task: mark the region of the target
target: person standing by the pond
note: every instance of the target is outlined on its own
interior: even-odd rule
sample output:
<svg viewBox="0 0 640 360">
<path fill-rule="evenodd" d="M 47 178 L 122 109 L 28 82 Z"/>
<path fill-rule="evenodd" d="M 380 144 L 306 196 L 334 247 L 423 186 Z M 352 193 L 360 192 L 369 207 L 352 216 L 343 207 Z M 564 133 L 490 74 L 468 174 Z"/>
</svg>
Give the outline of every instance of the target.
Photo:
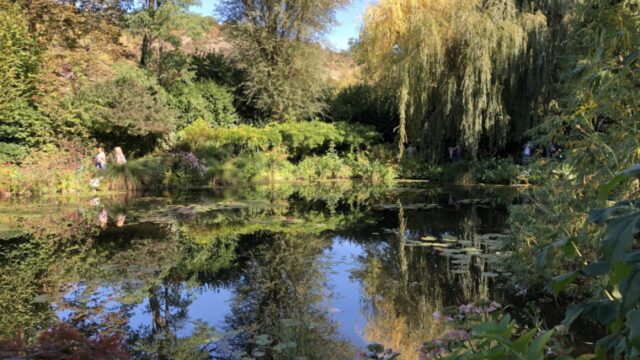
<svg viewBox="0 0 640 360">
<path fill-rule="evenodd" d="M 453 162 L 457 162 L 461 160 L 462 156 L 462 149 L 460 144 L 458 143 L 457 143 L 453 151 Z"/>
<path fill-rule="evenodd" d="M 551 158 L 555 156 L 556 150 L 555 144 L 553 142 L 549 142 L 545 150 L 545 154 L 547 158 Z"/>
<path fill-rule="evenodd" d="M 532 150 L 532 146 L 531 142 L 527 142 L 525 145 L 523 152 L 523 162 L 524 164 L 528 164 L 531 156 Z"/>
<path fill-rule="evenodd" d="M 118 165 L 122 165 L 126 163 L 126 159 L 121 148 L 121 147 L 118 146 L 114 148 L 115 160 Z"/>
<path fill-rule="evenodd" d="M 106 168 L 106 164 L 107 160 L 106 159 L 106 155 L 104 149 L 101 145 L 98 149 L 98 153 L 95 157 L 94 159 L 96 168 L 99 170 L 103 170 Z"/>
</svg>

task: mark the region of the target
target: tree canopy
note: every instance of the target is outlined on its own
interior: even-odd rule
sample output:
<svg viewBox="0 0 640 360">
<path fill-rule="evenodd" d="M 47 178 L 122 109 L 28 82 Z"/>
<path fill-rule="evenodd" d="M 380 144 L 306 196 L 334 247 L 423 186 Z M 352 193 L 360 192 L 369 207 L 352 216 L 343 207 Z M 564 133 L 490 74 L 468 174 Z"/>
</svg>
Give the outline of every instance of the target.
<svg viewBox="0 0 640 360">
<path fill-rule="evenodd" d="M 317 40 L 334 22 L 334 11 L 348 2 L 347 0 L 329 0 L 317 1 L 305 0 L 257 1 L 224 0 L 219 7 L 219 12 L 229 27 L 229 33 L 235 42 L 234 59 L 245 75 L 240 84 L 246 102 L 256 110 L 256 116 L 265 119 L 284 120 L 288 118 L 310 118 L 324 110 L 324 105 L 322 101 L 323 91 L 321 76 L 319 47 L 311 42 Z"/>
<path fill-rule="evenodd" d="M 398 104 L 400 153 L 407 142 L 420 143 L 432 160 L 444 157 L 446 147 L 459 142 L 470 156 L 476 157 L 484 143 L 488 149 L 504 146 L 515 123 L 530 123 L 530 113 L 536 110 L 529 103 L 523 115 L 513 119 L 509 106 L 514 92 L 522 89 L 519 85 L 521 81 L 530 82 L 528 97 L 535 100 L 538 95 L 535 80 L 539 79 L 545 65 L 545 48 L 549 37 L 546 16 L 540 11 L 533 11 L 513 0 L 486 1 L 482 0 L 383 0 L 368 10 L 357 49 L 369 80 L 396 96 Z"/>
</svg>

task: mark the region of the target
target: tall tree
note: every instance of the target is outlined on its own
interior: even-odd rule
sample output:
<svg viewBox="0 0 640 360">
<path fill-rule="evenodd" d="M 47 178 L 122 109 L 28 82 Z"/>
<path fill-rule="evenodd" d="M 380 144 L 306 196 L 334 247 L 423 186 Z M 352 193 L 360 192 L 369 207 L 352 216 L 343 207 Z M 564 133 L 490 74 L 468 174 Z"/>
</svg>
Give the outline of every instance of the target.
<svg viewBox="0 0 640 360">
<path fill-rule="evenodd" d="M 34 103 L 33 98 L 37 91 L 36 84 L 36 76 L 42 61 L 41 50 L 34 37 L 29 33 L 27 20 L 23 15 L 19 6 L 0 0 L 0 21 L 2 25 L 0 29 L 0 90 L 0 143 L 0 153 L 7 147 L 6 143 L 25 145 L 37 145 L 42 142 L 49 132 Z"/>
<path fill-rule="evenodd" d="M 262 118 L 280 120 L 288 118 L 308 118 L 322 112 L 324 105 L 321 100 L 323 87 L 320 72 L 320 47 L 315 44 L 335 21 L 335 10 L 347 4 L 349 0 L 276 0 L 223 0 L 218 11 L 227 24 L 235 44 L 235 59 L 245 74 L 241 86 L 249 104 L 257 110 L 257 116 Z"/>
<path fill-rule="evenodd" d="M 444 157 L 446 144 L 460 142 L 472 157 L 476 157 L 482 145 L 489 149 L 497 149 L 505 144 L 514 122 L 528 122 L 536 101 L 526 102 L 523 116 L 512 120 L 510 108 L 511 92 L 521 89 L 521 82 L 528 83 L 530 92 L 517 94 L 535 100 L 543 83 L 539 81 L 544 71 L 549 34 L 546 16 L 528 5 L 519 6 L 515 0 L 383 0 L 367 11 L 358 51 L 365 65 L 367 77 L 384 89 L 395 94 L 398 102 L 399 126 L 399 150 L 401 155 L 406 142 L 423 142 L 422 147 L 433 160 Z"/>
<path fill-rule="evenodd" d="M 179 27 L 180 21 L 180 15 L 187 13 L 190 6 L 199 4 L 199 0 L 142 0 L 139 6 L 129 18 L 129 27 L 134 33 L 142 36 L 140 63 L 142 66 L 147 67 L 151 64 L 154 56 L 154 48 L 161 51 L 163 43 L 168 43 L 177 49 L 181 44 L 180 38 L 176 36 L 175 31 Z"/>
</svg>

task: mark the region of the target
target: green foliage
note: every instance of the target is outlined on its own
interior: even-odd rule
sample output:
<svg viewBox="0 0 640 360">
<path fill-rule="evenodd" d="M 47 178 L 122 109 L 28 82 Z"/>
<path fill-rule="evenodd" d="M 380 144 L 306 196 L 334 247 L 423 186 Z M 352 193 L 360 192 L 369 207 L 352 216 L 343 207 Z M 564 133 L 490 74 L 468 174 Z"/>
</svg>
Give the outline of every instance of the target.
<svg viewBox="0 0 640 360">
<path fill-rule="evenodd" d="M 17 144 L 0 142 L 0 163 L 4 164 L 9 163 L 20 163 L 29 153 L 29 149 L 23 146 Z"/>
<path fill-rule="evenodd" d="M 28 99 L 35 93 L 35 79 L 42 61 L 40 49 L 36 41 L 28 31 L 28 24 L 18 4 L 8 3 L 4 0 L 0 4 L 0 19 L 3 25 L 0 31 L 0 65 L 0 86 L 3 90 L 0 94 L 0 110 L 17 99 Z"/>
<path fill-rule="evenodd" d="M 291 119 L 311 119 L 317 116 L 324 110 L 321 65 L 321 48 L 311 42 L 334 22 L 334 11 L 347 2 L 343 0 L 324 1 L 319 3 L 308 0 L 300 0 L 284 2 L 260 1 L 249 3 L 237 0 L 226 0 L 221 2 L 219 10 L 226 22 L 233 24 L 228 29 L 234 44 L 233 59 L 244 76 L 239 87 L 243 95 L 241 99 L 247 106 L 258 110 L 253 119 L 264 119 L 281 121 Z"/>
<path fill-rule="evenodd" d="M 237 124 L 239 119 L 233 104 L 233 96 L 226 88 L 211 81 L 204 81 L 193 84 L 182 86 L 171 93 L 176 100 L 173 100 L 174 106 L 180 113 L 181 125 L 188 125 L 199 119 L 206 121 L 211 127 L 230 127 Z"/>
<path fill-rule="evenodd" d="M 330 116 L 335 121 L 355 122 L 372 126 L 376 128 L 379 132 L 383 134 L 386 140 L 392 140 L 394 129 L 397 123 L 396 115 L 397 111 L 394 107 L 396 103 L 393 99 L 386 99 L 375 91 L 373 86 L 365 84 L 356 84 L 344 88 L 339 91 L 332 100 L 330 106 Z"/>
<path fill-rule="evenodd" d="M 41 50 L 35 38 L 30 34 L 27 21 L 18 5 L 2 0 L 0 4 L 0 21 L 3 25 L 0 31 L 0 81 L 0 134 L 0 142 L 18 144 L 31 147 L 41 145 L 50 137 L 50 128 L 46 120 L 38 111 L 33 101 L 33 97 L 36 93 L 36 78 L 42 65 Z M 20 161 L 19 157 L 5 159 L 5 161 Z M 5 152 L 5 157 L 10 153 Z"/>
<path fill-rule="evenodd" d="M 190 16 L 185 13 L 191 5 L 195 5 L 199 2 L 192 0 L 171 0 L 173 1 L 158 2 L 154 1 L 142 2 L 142 6 L 130 14 L 127 18 L 127 24 L 130 30 L 135 34 L 142 36 L 140 65 L 151 68 L 154 62 L 161 58 L 163 46 L 157 43 L 164 42 L 171 44 L 174 48 L 178 48 L 181 44 L 179 37 L 175 34 L 175 30 L 184 27 L 191 30 L 202 30 L 202 25 L 198 23 L 202 20 L 195 16 Z M 161 72 L 162 68 L 155 66 Z"/>
<path fill-rule="evenodd" d="M 253 153 L 267 150 L 280 146 L 285 147 L 290 157 L 298 160 L 305 156 L 322 153 L 328 150 L 332 143 L 336 149 L 347 151 L 356 150 L 370 145 L 379 139 L 379 135 L 370 128 L 362 125 L 342 123 L 327 123 L 316 120 L 299 122 L 273 123 L 261 128 L 245 125 L 229 128 L 212 128 L 205 120 L 198 120 L 178 133 L 178 143 L 202 155 L 210 154 L 214 156 L 238 154 L 242 152 L 249 152 Z"/>
<path fill-rule="evenodd" d="M 511 247 L 515 250 L 512 267 L 519 283 L 525 286 L 541 287 L 551 278 L 559 274 L 579 270 L 584 262 L 591 262 L 599 257 L 598 229 L 588 225 L 586 214 L 592 209 L 606 206 L 600 195 L 600 188 L 616 174 L 639 161 L 640 134 L 637 128 L 640 99 L 637 95 L 638 72 L 640 65 L 633 54 L 640 46 L 638 8 L 627 1 L 605 3 L 593 0 L 577 6 L 566 51 L 568 62 L 560 85 L 563 93 L 560 103 L 533 133 L 539 145 L 545 146 L 551 142 L 563 148 L 566 161 L 543 161 L 536 176 L 544 179 L 543 184 L 531 190 L 530 203 L 512 208 L 510 222 L 513 235 Z M 627 183 L 615 189 L 614 196 L 625 196 L 637 190 L 635 183 Z M 590 296 L 588 286 L 572 286 L 574 296 Z M 540 255 L 537 261 L 530 257 L 532 253 Z"/>
<path fill-rule="evenodd" d="M 491 159 L 483 161 L 474 168 L 474 177 L 479 183 L 496 184 L 503 184 L 507 185 L 519 183 L 519 179 L 524 169 L 518 165 L 514 164 L 511 158 L 505 159 Z"/>
<path fill-rule="evenodd" d="M 492 158 L 480 161 L 462 161 L 444 165 L 433 164 L 424 161 L 416 157 L 405 157 L 400 164 L 400 171 L 402 178 L 413 179 L 417 179 L 458 183 L 473 183 L 506 185 L 527 184 L 539 184 L 543 180 L 538 174 L 539 171 L 535 163 L 528 166 L 522 166 L 515 164 L 511 158 L 498 159 Z"/>
<path fill-rule="evenodd" d="M 547 27 L 550 22 L 542 12 L 531 9 L 533 4 L 518 1 L 446 0 L 413 1 L 403 0 L 385 0 L 370 8 L 366 15 L 357 52 L 364 64 L 367 78 L 394 95 L 397 102 L 400 155 L 404 150 L 404 143 L 422 141 L 431 160 L 441 159 L 448 143 L 461 142 L 475 159 L 481 144 L 492 150 L 501 148 L 509 138 L 518 138 L 522 133 L 509 133 L 512 128 L 529 128 L 531 114 L 536 114 L 539 92 L 548 79 L 548 64 L 546 57 L 552 35 L 561 33 Z M 527 102 L 521 105 L 523 115 L 511 120 L 510 95 L 518 89 L 527 89 Z M 553 8 L 550 15 L 562 18 L 562 9 Z M 524 126 L 512 126 L 516 122 L 523 122 Z"/>
<path fill-rule="evenodd" d="M 640 232 L 640 203 L 635 199 L 619 202 L 608 208 L 590 211 L 588 222 L 600 225 L 606 225 L 598 251 L 600 258 L 578 270 L 555 277 L 549 286 L 557 293 L 569 288 L 569 284 L 582 276 L 601 279 L 601 287 L 588 302 L 569 305 L 562 325 L 565 330 L 579 317 L 597 322 L 606 327 L 610 334 L 596 342 L 597 351 L 602 358 L 608 353 L 613 353 L 616 358 L 637 358 L 640 354 L 640 293 L 640 251 L 635 249 L 637 236 Z M 624 172 L 622 176 L 639 177 L 638 165 Z M 619 184 L 618 178 L 611 181 Z"/>
<path fill-rule="evenodd" d="M 0 167 L 0 192 L 6 192 L 16 195 L 40 195 L 63 192 L 69 192 L 88 191 L 92 166 L 88 158 L 83 158 L 82 154 L 58 148 L 48 144 L 41 149 L 32 151 L 21 162 L 20 166 L 13 164 L 8 164 Z"/>
<path fill-rule="evenodd" d="M 177 114 L 168 106 L 169 96 L 159 84 L 156 79 L 143 70 L 126 64 L 120 64 L 115 68 L 116 72 L 115 78 L 82 89 L 73 100 L 77 109 L 75 115 L 81 119 L 87 126 L 95 139 L 109 147 L 121 146 L 128 152 L 137 151 L 143 153 L 153 150 L 161 138 L 169 133 L 175 128 Z"/>
</svg>

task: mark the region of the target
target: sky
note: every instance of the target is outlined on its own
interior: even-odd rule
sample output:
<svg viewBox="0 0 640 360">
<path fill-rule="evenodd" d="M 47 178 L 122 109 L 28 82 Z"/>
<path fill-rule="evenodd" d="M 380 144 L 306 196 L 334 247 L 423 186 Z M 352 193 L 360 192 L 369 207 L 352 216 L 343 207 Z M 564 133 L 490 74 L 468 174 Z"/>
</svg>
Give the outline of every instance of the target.
<svg viewBox="0 0 640 360">
<path fill-rule="evenodd" d="M 338 25 L 334 26 L 325 37 L 325 45 L 327 45 L 335 50 L 344 50 L 348 49 L 348 43 L 350 38 L 357 38 L 363 18 L 364 13 L 368 5 L 374 2 L 374 0 L 352 0 L 350 4 L 336 13 L 336 18 Z M 220 0 L 202 0 L 202 5 L 196 7 L 192 7 L 191 11 L 204 15 L 211 16 L 215 16 L 215 9 Z"/>
</svg>

